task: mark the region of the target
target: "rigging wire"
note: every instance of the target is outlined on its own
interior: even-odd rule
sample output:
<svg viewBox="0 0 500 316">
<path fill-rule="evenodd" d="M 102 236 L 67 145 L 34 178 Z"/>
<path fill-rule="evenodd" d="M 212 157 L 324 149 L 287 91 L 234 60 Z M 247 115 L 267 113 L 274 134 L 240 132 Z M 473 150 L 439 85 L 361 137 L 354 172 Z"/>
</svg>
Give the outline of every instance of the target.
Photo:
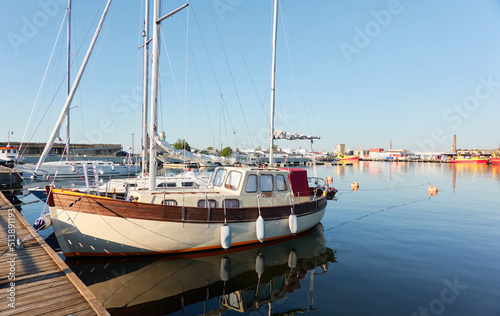
<svg viewBox="0 0 500 316">
<path fill-rule="evenodd" d="M 50 65 L 52 60 L 53 55 L 57 45 L 61 31 L 67 16 L 67 9 L 66 12 L 62 20 L 52 51 L 50 55 L 49 60 L 44 73 L 37 95 L 35 99 L 34 104 L 27 123 L 26 126 L 19 148 L 18 153 L 18 157 L 21 153 L 22 145 L 23 145 L 26 134 L 30 123 L 41 91 L 43 85 Z"/>
<path fill-rule="evenodd" d="M 183 106 L 181 95 L 180 95 L 177 83 L 171 61 L 169 54 L 169 52 L 166 45 L 162 29 L 160 27 L 160 32 L 164 48 L 167 55 L 167 59 L 169 64 L 170 70 L 175 88 L 181 109 L 185 124 L 186 124 L 187 120 L 185 108 Z"/>
<path fill-rule="evenodd" d="M 266 118 L 266 121 L 269 125 L 269 118 L 266 111 L 264 107 L 264 103 L 265 97 L 263 101 L 261 99 L 257 89 L 250 71 L 240 47 L 236 36 L 232 27 L 232 25 L 229 20 L 228 18 L 227 21 L 229 28 L 233 36 L 236 46 L 244 64 L 246 70 L 251 82 L 254 89 L 255 94 L 256 94 L 260 104 L 263 112 Z"/>
<path fill-rule="evenodd" d="M 109 22 L 112 17 L 114 12 L 115 6 L 112 6 L 109 16 L 108 21 L 102 35 L 99 46 L 94 58 L 90 72 L 88 76 L 87 82 L 83 91 L 82 98 L 84 98 L 91 80 L 90 80 L 95 69 L 96 69 L 97 75 L 101 83 L 101 88 L 102 88 L 108 103 L 108 107 L 111 108 L 109 94 L 107 91 L 106 85 L 102 77 L 101 71 L 99 67 L 97 62 L 102 46 L 104 42 L 104 38 L 106 37 L 107 31 L 110 24 Z M 120 133 L 116 133 L 121 142 L 121 135 L 123 134 L 123 130 Z M 114 122 L 115 128 L 117 127 L 121 129 L 121 125 Z M 110 116 L 115 120 L 115 114 Z M 104 0 L 103 3 L 104 5 Z"/>
<path fill-rule="evenodd" d="M 205 110 L 207 116 L 206 116 L 208 121 L 213 143 L 215 144 L 216 142 L 211 120 L 210 117 L 210 113 L 208 110 L 208 108 L 205 96 L 202 85 L 201 86 L 201 81 L 196 60 L 194 56 L 194 51 L 192 47 L 191 42 L 192 41 L 188 40 L 188 45 L 191 52 L 191 57 L 197 78 L 198 83 L 200 90 L 200 92 Z M 184 22 L 187 30 L 188 26 L 183 15 L 183 17 Z M 190 4 L 188 8 L 188 10 L 194 10 Z M 193 19 L 194 17 L 196 24 L 197 22 L 195 14 L 194 16 L 194 11 L 193 12 Z"/>
<path fill-rule="evenodd" d="M 242 112 L 243 118 L 248 135 L 253 147 L 254 147 L 252 135 L 251 135 L 243 108 L 237 88 L 235 83 L 233 74 L 229 64 L 226 51 L 224 46 L 222 40 L 218 26 L 213 9 L 212 5 L 209 5 L 212 16 L 217 32 L 219 40 L 220 43 L 223 51 L 226 63 L 236 95 L 241 112 Z M 234 129 L 233 132 L 235 132 Z"/>
<path fill-rule="evenodd" d="M 206 43 L 204 39 L 203 34 L 199 25 L 194 8 L 192 8 L 193 17 L 195 21 L 198 31 L 200 34 L 202 43 L 207 57 L 209 61 L 210 66 L 213 75 L 220 95 L 222 96 L 222 92 L 220 84 L 217 76 L 215 70 L 212 60 L 208 51 Z M 215 138 L 213 135 L 214 141 L 215 143 Z M 207 112 L 209 111 L 206 108 Z M 199 74 L 198 77 L 199 79 Z"/>
<path fill-rule="evenodd" d="M 284 30 L 284 37 L 287 50 L 288 57 L 291 71 L 291 76 L 294 88 L 295 96 L 298 105 L 300 105 L 301 103 L 298 94 L 296 80 L 295 78 L 295 74 L 292 61 L 292 57 L 290 51 L 287 33 L 286 30 L 288 29 L 286 19 L 284 12 L 285 11 L 283 2 L 280 2 L 280 6 L 281 8 L 280 12 L 282 24 L 282 26 Z M 312 129 L 310 124 L 308 112 L 305 108 L 305 104 L 302 103 L 303 107 L 304 106 L 305 111 L 306 121 L 308 125 L 309 129 L 312 135 Z"/>
</svg>

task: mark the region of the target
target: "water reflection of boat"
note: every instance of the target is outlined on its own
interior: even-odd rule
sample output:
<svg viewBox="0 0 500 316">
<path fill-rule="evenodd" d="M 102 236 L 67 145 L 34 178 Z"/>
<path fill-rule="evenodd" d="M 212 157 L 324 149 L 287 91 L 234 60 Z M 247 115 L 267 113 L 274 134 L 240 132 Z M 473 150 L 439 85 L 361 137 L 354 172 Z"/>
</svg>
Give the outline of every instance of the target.
<svg viewBox="0 0 500 316">
<path fill-rule="evenodd" d="M 228 310 L 246 311 L 259 309 L 263 304 L 272 303 L 297 290 L 300 286 L 300 279 L 304 278 L 310 269 L 313 279 L 317 268 L 319 272 L 327 271 L 329 263 L 336 262 L 333 250 L 326 247 L 323 235 L 323 228 L 320 224 L 306 234 L 284 240 L 214 252 L 193 254 L 186 256 L 145 257 L 122 259 L 68 259 L 66 262 L 103 304 L 112 315 L 137 314 L 167 314 L 181 310 L 188 306 L 203 301 L 203 310 L 208 305 L 218 314 L 222 314 Z M 207 312 L 200 309 L 199 314 Z M 192 306 L 191 311 L 197 307 Z M 312 307 L 306 306 L 304 310 Z"/>
</svg>

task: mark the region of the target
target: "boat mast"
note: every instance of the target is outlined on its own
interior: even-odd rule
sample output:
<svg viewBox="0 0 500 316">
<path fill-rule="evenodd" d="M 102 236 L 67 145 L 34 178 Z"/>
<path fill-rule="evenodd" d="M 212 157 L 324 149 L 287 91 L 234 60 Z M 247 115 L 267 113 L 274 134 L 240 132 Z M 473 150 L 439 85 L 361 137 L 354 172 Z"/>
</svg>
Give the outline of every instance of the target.
<svg viewBox="0 0 500 316">
<path fill-rule="evenodd" d="M 71 0 L 68 0 L 68 5 L 67 12 L 68 10 L 67 31 L 67 84 L 66 95 L 68 96 L 70 92 L 70 45 L 71 23 Z M 69 158 L 70 150 L 70 108 L 68 107 L 66 120 L 67 118 L 66 131 L 66 154 Z"/>
<path fill-rule="evenodd" d="M 149 33 L 149 0 L 145 0 L 145 18 L 143 35 L 144 39 L 143 81 L 143 95 L 142 118 L 142 159 L 141 174 L 144 178 L 147 172 L 147 166 L 146 162 L 148 142 L 147 127 L 147 121 L 148 99 L 148 85 L 149 51 L 148 47 Z"/>
<path fill-rule="evenodd" d="M 159 47 L 160 25 L 161 21 L 167 19 L 188 6 L 189 4 L 184 5 L 164 16 L 160 18 L 161 4 L 159 0 L 154 0 L 154 21 L 152 41 L 153 41 L 152 52 L 153 56 L 152 67 L 151 98 L 151 113 L 149 131 L 150 129 L 149 140 L 149 189 L 152 190 L 156 189 L 156 150 L 157 124 L 158 102 L 159 69 L 159 58 L 160 52 Z"/>
<path fill-rule="evenodd" d="M 100 32 L 106 16 L 112 1 L 113 0 L 108 0 L 108 1 L 94 35 L 86 54 L 72 87 L 68 96 L 58 119 L 42 153 L 40 157 L 32 177 L 35 178 L 38 171 L 41 165 L 44 161 L 50 150 L 56 138 L 60 131 L 62 125 L 77 89 L 82 77 L 87 64 Z"/>
<path fill-rule="evenodd" d="M 273 166 L 273 149 L 274 127 L 274 120 L 275 98 L 275 81 L 276 59 L 276 50 L 277 32 L 278 4 L 278 0 L 275 0 L 274 5 L 274 16 L 273 31 L 272 52 L 272 56 L 271 79 L 271 103 L 270 126 L 270 139 L 269 162 L 269 166 Z"/>
<path fill-rule="evenodd" d="M 159 53 L 160 55 L 159 47 L 160 25 L 157 21 L 160 16 L 161 4 L 159 0 L 154 0 L 154 10 L 153 14 L 154 18 L 152 45 L 153 54 L 152 67 L 151 98 L 151 106 L 149 142 L 149 189 L 153 191 L 156 187 L 156 149 L 155 138 L 157 131 L 157 116 L 158 102 L 157 98 L 158 94 L 159 64 Z"/>
</svg>

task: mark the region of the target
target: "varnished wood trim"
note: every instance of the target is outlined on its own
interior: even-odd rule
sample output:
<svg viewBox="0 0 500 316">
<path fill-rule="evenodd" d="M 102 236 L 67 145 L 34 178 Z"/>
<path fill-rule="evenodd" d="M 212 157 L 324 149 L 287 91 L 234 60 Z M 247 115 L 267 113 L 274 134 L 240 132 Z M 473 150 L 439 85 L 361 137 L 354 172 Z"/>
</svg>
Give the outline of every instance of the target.
<svg viewBox="0 0 500 316">
<path fill-rule="evenodd" d="M 194 223 L 222 223 L 227 220 L 227 223 L 256 221 L 259 215 L 259 209 L 256 207 L 242 208 L 226 208 L 226 217 L 224 214 L 224 208 L 210 208 L 210 217 L 208 217 L 209 208 L 175 206 L 115 200 L 91 195 L 77 194 L 73 192 L 52 190 L 53 199 L 55 207 L 67 211 L 93 214 L 103 216 L 120 217 L 134 219 Z M 326 198 L 322 197 L 318 199 L 295 205 L 292 211 L 298 216 L 304 216 L 315 213 L 325 208 L 327 203 Z M 288 218 L 291 212 L 291 206 L 287 205 L 275 207 L 261 207 L 260 211 L 264 220 L 276 220 Z"/>
</svg>

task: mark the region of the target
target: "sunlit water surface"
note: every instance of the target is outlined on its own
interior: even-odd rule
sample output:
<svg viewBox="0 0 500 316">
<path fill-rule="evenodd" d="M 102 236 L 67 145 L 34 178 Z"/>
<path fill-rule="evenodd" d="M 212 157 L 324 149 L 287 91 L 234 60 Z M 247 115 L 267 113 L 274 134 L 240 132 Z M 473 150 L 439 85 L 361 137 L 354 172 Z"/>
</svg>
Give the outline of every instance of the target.
<svg viewBox="0 0 500 316">
<path fill-rule="evenodd" d="M 361 162 L 345 166 L 317 166 L 318 177 L 333 176 L 338 200 L 329 202 L 322 225 L 308 234 L 280 242 L 186 257 L 158 257 L 128 260 L 67 260 L 68 264 L 112 314 L 121 315 L 212 315 L 216 314 L 279 315 L 304 313 L 311 315 L 500 315 L 500 166 L 458 165 L 424 163 Z M 39 215 L 43 206 L 38 203 L 23 206 L 23 214 L 31 224 Z M 427 189 L 431 184 L 439 189 L 437 196 L 429 196 Z M 357 191 L 350 190 L 352 181 L 360 183 Z M 52 231 L 48 230 L 40 233 L 46 238 Z M 313 175 L 313 168 L 308 168 L 309 175 Z M 29 195 L 25 200 L 34 200 Z"/>
</svg>

